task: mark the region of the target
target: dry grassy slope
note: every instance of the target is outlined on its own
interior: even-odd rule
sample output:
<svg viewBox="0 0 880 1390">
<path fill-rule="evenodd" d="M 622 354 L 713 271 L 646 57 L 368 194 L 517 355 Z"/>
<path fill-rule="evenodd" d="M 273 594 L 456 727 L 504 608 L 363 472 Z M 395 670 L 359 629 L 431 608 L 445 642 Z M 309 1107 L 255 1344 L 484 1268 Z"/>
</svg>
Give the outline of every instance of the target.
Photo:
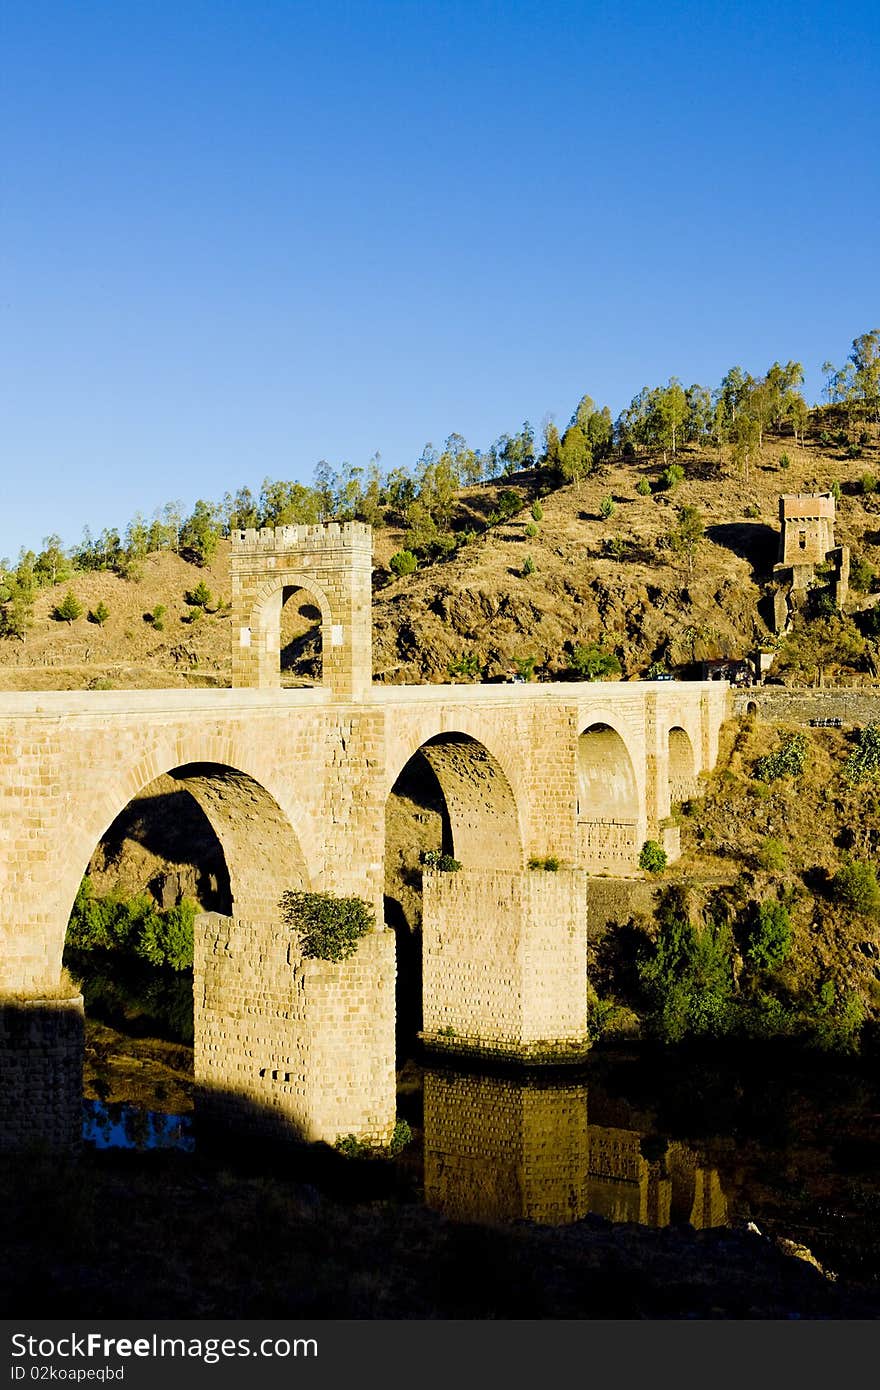
<svg viewBox="0 0 880 1390">
<path fill-rule="evenodd" d="M 111 573 L 93 572 L 74 575 L 70 581 L 41 591 L 36 598 L 33 623 L 25 642 L 0 641 L 0 689 L 77 689 L 109 684 L 117 688 L 157 688 L 198 684 L 229 685 L 231 668 L 231 622 L 228 614 L 206 614 L 194 624 L 181 621 L 191 610 L 183 598 L 203 577 L 216 599 L 230 599 L 229 544 L 224 542 L 213 565 L 200 569 L 167 552 L 149 555 L 140 567 L 140 579 L 122 579 Z M 83 606 L 83 615 L 72 624 L 53 619 L 52 611 L 70 588 Z M 164 629 L 158 632 L 143 618 L 159 604 L 165 605 Z M 103 601 L 110 615 L 103 627 L 88 621 L 87 613 Z"/>
<path fill-rule="evenodd" d="M 748 719 L 724 726 L 718 763 L 713 773 L 704 779 L 705 793 L 684 809 L 691 813 L 682 815 L 682 859 L 666 876 L 705 885 L 731 884 L 741 875 L 742 897 L 760 900 L 776 896 L 781 883 L 795 890 L 792 911 L 794 946 L 786 972 L 794 988 L 831 975 L 857 990 L 873 1014 L 880 1014 L 880 922 L 876 915 L 861 915 L 835 902 L 827 883 L 847 856 L 876 860 L 880 844 L 880 784 L 851 785 L 841 776 L 844 763 L 853 746 L 853 736 L 840 730 L 772 726 Z M 755 759 L 774 750 L 795 731 L 808 739 L 808 757 L 803 775 L 763 783 L 754 778 Z M 785 849 L 785 868 L 771 873 L 760 868 L 759 852 L 767 837 L 779 841 Z"/>
<path fill-rule="evenodd" d="M 776 557 L 780 492 L 826 490 L 836 478 L 844 486 L 836 536 L 880 567 L 880 496 L 861 496 L 857 483 L 865 471 L 880 473 L 880 446 L 876 440 L 860 460 L 847 460 L 840 449 L 824 451 L 812 442 L 801 450 L 788 440 L 767 445 L 747 481 L 720 470 L 715 451 L 679 454 L 687 476 L 674 492 L 641 497 L 635 487 L 642 476 L 656 482 L 663 460 L 610 465 L 579 488 L 563 487 L 540 499 L 545 514 L 535 538 L 525 537 L 529 512 L 480 536 L 453 557 L 377 589 L 374 604 L 374 667 L 378 680 L 447 681 L 449 663 L 466 651 L 476 652 L 489 679 L 505 674 L 513 657 L 534 656 L 549 677 L 565 668 L 564 643 L 593 640 L 603 634 L 621 657 L 625 676 L 636 676 L 663 653 L 674 663 L 742 653 L 769 634 L 758 609 L 762 583 Z M 217 599 L 230 598 L 229 544 L 222 541 L 214 562 L 202 570 L 169 553 L 148 556 L 137 582 L 102 573 L 85 574 L 38 596 L 27 642 L 0 641 L 0 689 L 81 688 L 100 683 L 132 688 L 230 683 L 231 622 L 227 614 L 206 615 L 194 625 L 181 621 L 189 611 L 183 596 L 203 577 Z M 708 529 L 691 575 L 684 559 L 657 545 L 682 503 L 699 507 Z M 493 509 L 501 487 L 514 486 L 530 501 L 541 481 L 533 473 L 462 491 L 458 522 L 474 526 Z M 103 629 L 82 617 L 70 625 L 54 621 L 50 613 L 70 586 L 87 610 L 103 601 L 111 613 Z M 378 575 L 403 542 L 400 530 L 390 526 L 374 531 L 374 556 Z M 605 558 L 604 541 L 619 536 L 632 548 L 628 559 Z M 307 631 L 310 622 L 286 606 L 286 639 Z M 160 603 L 167 608 L 163 632 L 156 632 L 142 617 Z M 288 680 L 309 679 L 308 644 Z M 608 521 L 599 517 L 600 500 L 611 494 L 617 509 Z M 523 578 L 521 570 L 527 554 L 534 560 L 535 574 Z M 778 467 L 783 451 L 792 458 L 789 470 Z"/>
<path fill-rule="evenodd" d="M 782 492 L 827 490 L 836 478 L 844 487 L 836 538 L 880 566 L 880 500 L 857 491 L 862 473 L 880 467 L 877 443 L 858 460 L 846 460 L 839 451 L 798 450 L 789 442 L 765 448 L 747 483 L 720 470 L 715 455 L 679 454 L 687 476 L 674 492 L 640 496 L 635 487 L 643 476 L 655 482 L 663 462 L 608 466 L 580 487 L 563 487 L 540 500 L 544 513 L 536 538 L 525 537 L 528 512 L 480 537 L 448 561 L 434 564 L 381 590 L 374 605 L 374 665 L 378 677 L 395 681 L 448 680 L 447 665 L 467 650 L 477 653 L 489 678 L 505 674 L 513 657 L 534 656 L 550 678 L 567 667 L 563 644 L 605 638 L 621 658 L 625 676 L 637 676 L 662 655 L 676 665 L 719 655 L 740 655 L 770 635 L 758 607 L 763 583 L 778 555 L 778 497 Z M 708 530 L 690 574 L 686 560 L 659 544 L 682 504 L 699 507 Z M 633 551 L 622 561 L 603 556 L 605 541 L 620 536 Z M 536 478 L 506 480 L 531 498 Z M 606 521 L 598 514 L 603 497 L 614 498 L 615 513 Z M 534 561 L 535 573 L 525 578 L 521 572 L 527 555 Z M 792 465 L 783 471 L 777 461 L 786 450 Z M 758 518 L 746 518 L 746 509 L 757 507 Z M 866 602 L 854 594 L 853 607 Z"/>
</svg>

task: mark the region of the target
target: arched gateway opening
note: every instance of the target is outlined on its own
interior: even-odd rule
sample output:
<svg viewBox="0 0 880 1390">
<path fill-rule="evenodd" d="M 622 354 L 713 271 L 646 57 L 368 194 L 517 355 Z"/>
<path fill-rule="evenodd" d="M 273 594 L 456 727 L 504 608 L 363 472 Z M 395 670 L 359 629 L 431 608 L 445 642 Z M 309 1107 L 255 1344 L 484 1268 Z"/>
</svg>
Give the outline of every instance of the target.
<svg viewBox="0 0 880 1390">
<path fill-rule="evenodd" d="M 423 1024 L 423 896 L 426 858 L 440 853 L 460 863 L 464 872 L 497 869 L 515 871 L 522 867 L 522 847 L 516 802 L 509 780 L 496 758 L 480 741 L 461 733 L 444 733 L 428 739 L 409 758 L 396 779 L 386 802 L 385 901 L 386 924 L 395 931 L 397 947 L 397 1051 L 400 1064 L 410 1055 Z"/>
</svg>

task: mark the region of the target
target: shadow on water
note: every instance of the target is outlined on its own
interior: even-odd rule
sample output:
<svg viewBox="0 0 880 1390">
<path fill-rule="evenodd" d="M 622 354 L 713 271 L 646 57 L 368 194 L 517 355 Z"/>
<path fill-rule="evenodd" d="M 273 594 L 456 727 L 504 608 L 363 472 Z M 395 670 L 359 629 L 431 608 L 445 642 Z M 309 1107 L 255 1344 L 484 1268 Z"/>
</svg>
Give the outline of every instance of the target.
<svg viewBox="0 0 880 1390">
<path fill-rule="evenodd" d="M 194 1119 L 123 1105 L 75 1104 L 88 1144 L 75 1160 L 45 1142 L 0 1158 L 0 1221 L 8 1258 L 0 1273 L 0 1306 L 16 1314 L 39 1305 L 44 1315 L 167 1316 L 541 1317 L 752 1316 L 875 1315 L 879 1301 L 878 1078 L 860 1067 L 757 1063 L 597 1053 L 574 1075 L 442 1066 L 435 1057 L 404 1068 L 416 1137 L 400 1156 L 348 1156 L 326 1144 L 278 1143 L 278 1112 L 246 1098 L 218 1092 Z M 0 1091 L 26 1125 L 37 1098 L 49 1095 L 33 1039 L 76 1040 L 73 1007 L 62 1025 L 53 1010 L 11 1008 L 0 1024 L 9 1064 L 0 1074 Z M 839 1282 L 743 1229 L 748 1219 L 766 1234 L 802 1241 Z M 7 1087 L 18 1054 L 21 1063 L 15 1095 Z"/>
</svg>

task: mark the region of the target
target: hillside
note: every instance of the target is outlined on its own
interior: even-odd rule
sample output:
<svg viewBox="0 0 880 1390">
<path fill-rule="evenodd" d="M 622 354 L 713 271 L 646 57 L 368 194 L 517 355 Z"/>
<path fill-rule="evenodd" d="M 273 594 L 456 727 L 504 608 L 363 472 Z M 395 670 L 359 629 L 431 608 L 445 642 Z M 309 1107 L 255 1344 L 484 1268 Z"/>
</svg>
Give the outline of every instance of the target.
<svg viewBox="0 0 880 1390">
<path fill-rule="evenodd" d="M 778 544 L 778 498 L 782 492 L 827 491 L 835 481 L 842 487 L 835 538 L 880 570 L 880 493 L 862 491 L 863 476 L 880 472 L 880 445 L 876 433 L 856 459 L 843 447 L 780 440 L 762 448 L 746 479 L 718 463 L 717 450 L 684 449 L 675 457 L 685 476 L 671 491 L 662 489 L 663 457 L 606 463 L 579 486 L 550 487 L 547 474 L 536 469 L 460 490 L 453 510 L 452 534 L 474 533 L 447 558 L 423 563 L 415 573 L 395 579 L 388 567 L 391 556 L 405 545 L 405 533 L 388 512 L 389 524 L 374 528 L 374 673 L 378 680 L 398 682 L 447 681 L 450 664 L 473 652 L 484 679 L 504 679 L 514 658 L 535 657 L 537 676 L 554 680 L 566 671 L 571 645 L 603 639 L 619 658 L 624 678 L 637 678 L 656 660 L 687 673 L 694 663 L 715 656 L 741 656 L 759 644 L 774 644 L 767 623 L 766 595 Z M 148 554 L 129 579 L 104 570 L 76 573 L 65 583 L 39 590 L 26 640 L 0 640 L 0 689 L 41 689 L 223 685 L 230 684 L 229 541 L 221 541 L 211 562 L 200 568 L 168 550 Z M 285 606 L 286 684 L 313 681 L 320 642 L 304 595 Z M 664 542 L 683 506 L 698 508 L 706 529 L 692 560 Z M 524 509 L 512 519 L 486 527 L 504 489 L 518 493 Z M 203 579 L 214 600 L 195 622 L 185 597 Z M 51 616 L 69 588 L 84 608 L 71 624 Z M 875 600 L 853 590 L 848 608 L 861 609 Z M 110 613 L 103 626 L 87 619 L 101 602 Z M 159 630 L 148 620 L 159 604 L 166 610 Z M 532 522 L 529 508 L 537 499 L 543 516 Z M 613 502 L 611 516 L 601 516 L 604 498 Z M 522 574 L 528 556 L 535 570 Z"/>
</svg>

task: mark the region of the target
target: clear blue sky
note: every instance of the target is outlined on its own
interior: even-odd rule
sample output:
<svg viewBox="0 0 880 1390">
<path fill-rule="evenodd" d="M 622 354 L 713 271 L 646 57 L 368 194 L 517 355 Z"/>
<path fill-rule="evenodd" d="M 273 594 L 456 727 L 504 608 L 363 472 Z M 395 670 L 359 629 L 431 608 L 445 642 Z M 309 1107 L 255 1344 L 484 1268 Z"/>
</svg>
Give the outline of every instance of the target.
<svg viewBox="0 0 880 1390">
<path fill-rule="evenodd" d="M 529 418 L 538 430 L 548 413 L 564 424 L 584 391 L 617 413 L 640 387 L 676 376 L 713 385 L 734 362 L 760 373 L 776 358 L 804 361 L 809 397 L 819 398 L 823 359 L 844 360 L 853 337 L 880 324 L 880 10 L 876 0 L 618 3 L 338 0 L 30 0 L 4 6 L 0 44 L 2 494 L 0 556 L 58 531 L 66 543 L 178 497 L 187 505 L 269 476 L 309 479 L 318 459 L 365 464 L 377 449 L 387 467 L 414 463 L 424 444 L 458 431 L 480 447 Z"/>
</svg>

